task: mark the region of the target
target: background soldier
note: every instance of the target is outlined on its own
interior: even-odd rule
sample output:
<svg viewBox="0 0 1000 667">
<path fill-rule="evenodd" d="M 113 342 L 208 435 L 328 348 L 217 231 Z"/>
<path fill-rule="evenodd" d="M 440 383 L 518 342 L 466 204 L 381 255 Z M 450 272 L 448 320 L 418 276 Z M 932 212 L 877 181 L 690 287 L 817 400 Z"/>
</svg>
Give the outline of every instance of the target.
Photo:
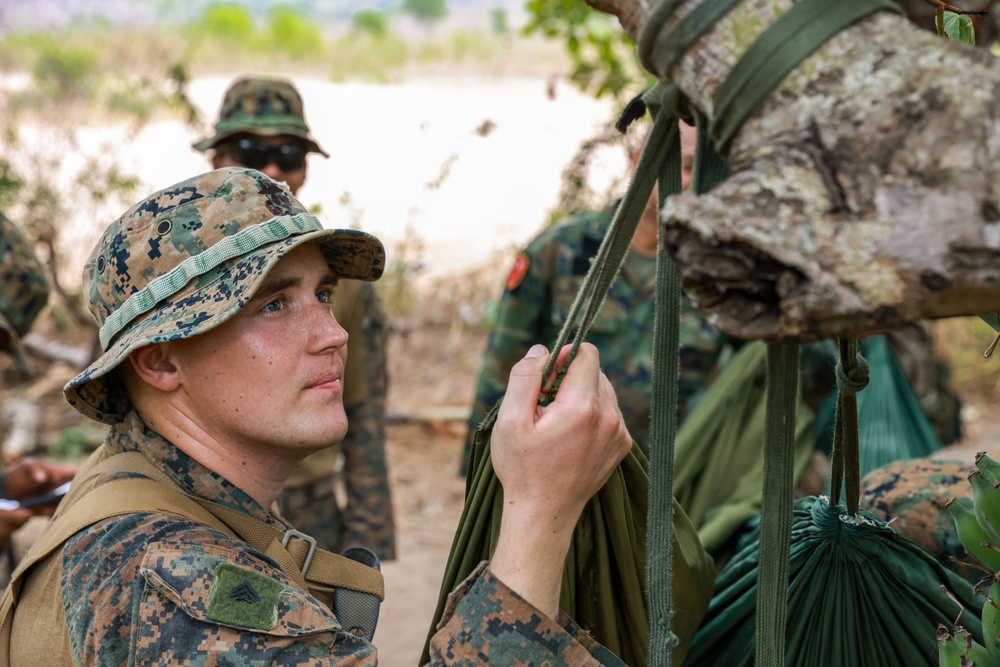
<svg viewBox="0 0 1000 667">
<path fill-rule="evenodd" d="M 29 375 L 31 370 L 21 348 L 20 339 L 29 331 L 48 300 L 49 288 L 43 270 L 30 244 L 15 226 L 4 214 L 0 212 L 0 349 L 10 355 L 21 372 Z M 75 467 L 42 461 L 27 457 L 16 462 L 0 474 L 0 499 L 22 500 L 45 493 L 71 479 L 75 471 Z M 6 548 L 11 534 L 36 514 L 50 513 L 55 505 L 44 505 L 31 509 L 0 509 L 0 549 Z M 0 585 L 6 585 L 9 573 L 5 562 L 0 568 Z"/>
<path fill-rule="evenodd" d="M 480 421 L 503 394 L 510 369 L 534 343 L 554 343 L 613 217 L 617 203 L 601 211 L 576 215 L 542 232 L 516 258 L 497 309 L 496 321 L 490 333 L 478 377 L 461 467 L 462 474 L 466 474 L 475 431 Z M 614 385 L 626 425 L 633 437 L 648 455 L 649 412 L 652 377 L 652 349 L 656 280 L 657 222 L 657 193 L 654 189 L 632 240 L 631 249 L 587 338 L 599 351 L 603 370 Z M 689 411 L 693 400 L 703 389 L 726 339 L 709 326 L 684 297 L 682 301 L 680 329 L 681 341 L 679 407 L 681 419 Z M 682 124 L 684 153 L 683 188 L 688 187 L 694 144 L 693 128 Z"/>
<path fill-rule="evenodd" d="M 344 280 L 338 285 L 333 314 L 347 331 L 351 342 L 346 375 L 344 400 L 350 427 L 340 447 L 332 447 L 308 458 L 293 472 L 278 502 L 284 516 L 300 530 L 314 537 L 322 547 L 336 551 L 353 546 L 366 546 L 382 559 L 395 559 L 395 531 L 385 451 L 385 418 L 387 387 L 387 358 L 388 322 L 377 293 L 370 283 Z M 304 118 L 303 102 L 296 88 L 287 80 L 255 77 L 236 80 L 225 94 L 214 135 L 193 145 L 199 151 L 211 151 L 212 167 L 240 166 L 259 170 L 275 180 L 286 183 L 295 196 L 307 179 L 306 155 L 311 152 L 330 157 L 311 136 Z M 340 507 L 335 492 L 342 455 L 346 505 Z"/>
</svg>

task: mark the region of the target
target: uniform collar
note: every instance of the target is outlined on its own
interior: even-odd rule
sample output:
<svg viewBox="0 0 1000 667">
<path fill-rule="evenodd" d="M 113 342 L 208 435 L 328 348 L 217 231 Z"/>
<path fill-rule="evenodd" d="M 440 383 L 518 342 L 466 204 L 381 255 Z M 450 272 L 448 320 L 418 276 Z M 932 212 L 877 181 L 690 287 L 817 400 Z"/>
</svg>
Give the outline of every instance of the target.
<svg viewBox="0 0 1000 667">
<path fill-rule="evenodd" d="M 196 461 L 159 434 L 147 428 L 140 416 L 133 410 L 122 421 L 111 426 L 106 439 L 106 447 L 114 453 L 139 451 L 162 470 L 184 492 L 246 513 L 270 524 L 281 525 L 272 515 L 263 508 L 247 493 L 218 474 Z"/>
</svg>

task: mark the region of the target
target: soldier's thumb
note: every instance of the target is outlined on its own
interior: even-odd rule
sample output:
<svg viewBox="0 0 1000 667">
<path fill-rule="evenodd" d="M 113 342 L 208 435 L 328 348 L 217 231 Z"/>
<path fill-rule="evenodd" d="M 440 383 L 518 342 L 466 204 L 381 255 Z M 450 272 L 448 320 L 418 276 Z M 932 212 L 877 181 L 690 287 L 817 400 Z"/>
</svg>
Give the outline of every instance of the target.
<svg viewBox="0 0 1000 667">
<path fill-rule="evenodd" d="M 549 353 L 544 345 L 536 344 L 528 350 L 526 356 L 513 367 L 510 373 L 507 390 L 503 403 L 518 413 L 526 412 L 533 415 L 538 401 L 542 378 L 542 373 L 547 362 Z"/>
</svg>

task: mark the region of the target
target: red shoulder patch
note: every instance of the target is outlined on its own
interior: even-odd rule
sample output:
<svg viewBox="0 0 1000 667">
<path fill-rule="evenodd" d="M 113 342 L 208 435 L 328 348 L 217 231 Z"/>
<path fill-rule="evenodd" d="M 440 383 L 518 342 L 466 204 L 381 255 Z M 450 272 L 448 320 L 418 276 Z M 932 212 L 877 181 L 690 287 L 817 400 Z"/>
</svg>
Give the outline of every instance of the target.
<svg viewBox="0 0 1000 667">
<path fill-rule="evenodd" d="M 506 289 L 509 291 L 516 289 L 521 283 L 529 268 L 529 260 L 527 255 L 523 251 L 515 259 L 514 264 L 506 282 Z"/>
</svg>

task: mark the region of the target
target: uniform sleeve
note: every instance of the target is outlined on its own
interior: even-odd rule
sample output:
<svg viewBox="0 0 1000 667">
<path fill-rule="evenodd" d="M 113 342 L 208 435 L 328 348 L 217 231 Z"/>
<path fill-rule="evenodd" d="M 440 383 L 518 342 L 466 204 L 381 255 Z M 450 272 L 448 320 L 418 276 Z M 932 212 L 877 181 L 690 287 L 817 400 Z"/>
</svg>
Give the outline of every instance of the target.
<svg viewBox="0 0 1000 667">
<path fill-rule="evenodd" d="M 541 612 L 494 576 L 484 562 L 450 595 L 437 632 L 430 642 L 430 666 L 469 667 L 487 664 L 546 664 L 552 667 L 625 667 L 623 662 L 562 613 L 554 620 Z"/>
<path fill-rule="evenodd" d="M 374 287 L 369 283 L 362 283 L 359 295 L 362 316 L 360 340 L 354 341 L 350 354 L 361 353 L 364 358 L 360 370 L 364 377 L 367 393 L 363 400 L 346 406 L 349 428 L 342 445 L 344 456 L 344 477 L 347 496 L 347 504 L 344 511 L 344 532 L 340 541 L 340 549 L 358 545 L 368 547 L 383 560 L 390 560 L 396 557 L 394 521 L 385 451 L 385 411 L 388 381 L 387 364 L 388 321 Z"/>
<path fill-rule="evenodd" d="M 374 646 L 345 632 L 333 614 L 317 600 L 288 579 L 266 556 L 209 527 L 170 515 L 133 515 L 105 520 L 70 538 L 64 549 L 60 589 L 71 646 L 77 665 L 102 666 L 133 664 L 181 665 L 200 664 L 251 664 L 373 666 L 378 663 Z"/>
<path fill-rule="evenodd" d="M 471 455 L 474 435 L 480 422 L 505 393 L 511 368 L 524 357 L 530 347 L 537 343 L 549 345 L 551 341 L 540 340 L 543 327 L 542 318 L 549 312 L 551 299 L 549 287 L 553 268 L 549 260 L 550 249 L 547 244 L 536 241 L 517 256 L 497 307 L 495 324 L 490 332 L 483 355 L 468 425 L 468 431 L 460 470 L 465 475 Z"/>
</svg>

